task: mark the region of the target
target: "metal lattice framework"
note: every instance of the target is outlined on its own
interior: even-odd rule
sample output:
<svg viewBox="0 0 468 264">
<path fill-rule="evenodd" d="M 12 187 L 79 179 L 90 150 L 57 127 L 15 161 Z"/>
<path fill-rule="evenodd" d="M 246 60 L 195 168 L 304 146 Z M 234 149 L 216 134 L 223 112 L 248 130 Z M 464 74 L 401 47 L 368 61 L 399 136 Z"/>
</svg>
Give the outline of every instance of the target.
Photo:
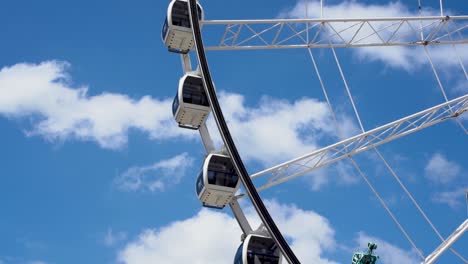
<svg viewBox="0 0 468 264">
<path fill-rule="evenodd" d="M 468 261 L 450 246 L 468 229 L 467 220 L 445 240 L 377 148 L 381 145 L 453 118 L 466 134 L 468 133 L 459 117 L 468 111 L 468 94 L 450 101 L 426 46 L 451 45 L 457 54 L 459 64 L 467 80 L 468 76 L 463 61 L 457 50 L 457 45 L 468 44 L 468 39 L 463 38 L 468 30 L 468 16 L 444 16 L 442 0 L 440 0 L 440 16 L 421 17 L 421 1 L 419 1 L 419 17 L 374 18 L 290 19 L 246 20 L 210 20 L 200 21 L 205 33 L 210 35 L 203 49 L 198 49 L 198 53 L 208 50 L 248 50 L 271 49 L 308 49 L 310 55 L 330 109 L 334 113 L 312 52 L 311 48 L 331 48 L 357 119 L 361 128 L 362 133 L 289 161 L 251 175 L 252 179 L 265 178 L 256 189 L 260 191 L 288 181 L 339 161 L 348 158 L 366 182 L 402 232 L 419 255 L 424 263 L 434 263 L 440 255 L 448 249 L 466 264 Z M 422 45 L 446 102 L 369 131 L 365 130 L 334 48 L 360 47 L 364 48 L 385 47 L 409 47 Z M 371 149 L 375 150 L 381 159 L 431 227 L 443 243 L 433 253 L 425 257 L 388 207 L 372 184 L 362 172 L 352 156 Z M 230 206 L 245 234 L 252 230 L 236 201 L 246 194 L 239 194 L 231 201 Z M 204 130 L 200 132 L 207 151 L 213 147 L 210 143 L 208 130 L 203 126 Z M 190 65 L 188 59 L 188 63 L 183 59 L 184 65 Z M 319 1 L 321 5 L 323 15 L 323 1 Z M 285 241 L 286 249 L 290 249 Z M 291 256 L 295 257 L 291 250 Z"/>
<path fill-rule="evenodd" d="M 468 229 L 468 219 L 466 219 L 446 240 L 427 257 L 423 263 L 424 264 L 431 264 L 435 262 L 440 255 L 458 240 Z"/>
<path fill-rule="evenodd" d="M 468 94 L 458 98 L 401 119 L 347 139 L 284 163 L 251 175 L 252 178 L 257 178 L 261 176 L 265 176 L 269 177 L 264 185 L 257 187 L 258 190 L 263 190 L 269 188 L 313 171 L 319 168 L 323 167 L 386 143 L 450 119 L 458 117 L 468 111 Z M 243 194 L 238 195 L 243 197 Z"/>
<path fill-rule="evenodd" d="M 435 17 L 414 17 L 339 19 L 282 19 L 260 20 L 206 20 L 201 22 L 204 26 L 203 31 L 210 35 L 206 45 L 206 50 L 237 50 L 270 49 L 313 48 L 342 47 L 406 46 L 457 44 L 468 44 L 468 39 L 463 38 L 463 34 L 468 30 L 468 16 L 437 16 Z"/>
</svg>

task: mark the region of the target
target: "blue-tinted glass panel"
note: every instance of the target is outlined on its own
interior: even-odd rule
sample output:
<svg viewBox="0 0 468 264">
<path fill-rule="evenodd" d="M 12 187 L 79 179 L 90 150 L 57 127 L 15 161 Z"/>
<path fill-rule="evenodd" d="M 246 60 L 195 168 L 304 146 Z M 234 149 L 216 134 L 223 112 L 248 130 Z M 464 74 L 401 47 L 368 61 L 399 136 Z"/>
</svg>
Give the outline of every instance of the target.
<svg viewBox="0 0 468 264">
<path fill-rule="evenodd" d="M 162 39 L 164 40 L 166 37 L 168 29 L 168 23 L 167 16 L 163 25 L 162 32 Z"/>
<path fill-rule="evenodd" d="M 191 28 L 191 26 L 188 9 L 188 2 L 180 1 L 176 1 L 173 6 L 171 11 L 172 21 L 172 25 L 177 26 L 185 27 L 187 28 Z M 197 5 L 197 8 L 199 19 L 200 20 L 202 16 L 202 13 L 200 5 Z"/>
<path fill-rule="evenodd" d="M 177 92 L 176 95 L 173 101 L 172 107 L 172 111 L 174 117 L 175 116 L 178 108 L 179 107 L 179 103 L 178 94 Z"/>
<path fill-rule="evenodd" d="M 204 187 L 203 174 L 203 169 L 199 174 L 197 180 L 196 186 L 197 194 L 198 195 L 200 194 Z"/>
<path fill-rule="evenodd" d="M 247 263 L 243 264 L 279 264 L 280 254 L 279 249 L 276 245 L 273 239 L 269 238 L 253 236 L 252 237 L 249 242 L 247 249 Z"/>
<path fill-rule="evenodd" d="M 239 178 L 232 163 L 230 158 L 222 156 L 212 156 L 212 157 L 208 166 L 208 183 L 214 185 L 235 188 L 238 182 Z"/>
<path fill-rule="evenodd" d="M 206 95 L 201 77 L 197 77 L 189 76 L 185 79 L 183 86 L 183 102 L 192 104 L 205 106 L 209 106 L 209 104 L 208 99 Z"/>
<path fill-rule="evenodd" d="M 243 244 L 242 244 L 238 247 L 234 260 L 234 264 L 243 264 L 242 256 L 243 248 Z"/>
</svg>

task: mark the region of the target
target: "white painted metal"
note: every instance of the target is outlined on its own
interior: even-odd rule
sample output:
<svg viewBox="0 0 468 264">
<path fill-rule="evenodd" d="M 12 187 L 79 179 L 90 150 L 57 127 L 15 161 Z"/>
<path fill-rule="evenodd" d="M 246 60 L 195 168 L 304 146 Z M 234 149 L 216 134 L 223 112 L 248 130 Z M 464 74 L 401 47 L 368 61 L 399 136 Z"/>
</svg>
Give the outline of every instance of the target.
<svg viewBox="0 0 468 264">
<path fill-rule="evenodd" d="M 433 263 L 448 249 L 468 230 L 468 219 L 466 219 L 440 246 L 432 253 L 428 256 L 422 264 L 431 264 Z"/>
<path fill-rule="evenodd" d="M 425 45 L 424 49 L 426 56 L 427 57 L 433 71 L 434 75 L 436 79 L 445 101 L 448 101 L 448 98 L 444 87 L 441 81 L 438 73 L 436 69 L 432 59 L 426 46 Z M 466 134 L 468 134 L 468 130 L 464 127 L 463 123 L 457 118 L 456 121 L 457 123 L 465 133 Z"/>
<path fill-rule="evenodd" d="M 408 17 L 352 19 L 339 18 L 327 19 L 280 19 L 258 20 L 206 20 L 200 22 L 205 26 L 203 30 L 212 36 L 207 41 L 213 40 L 218 42 L 207 42 L 206 50 L 241 50 L 264 49 L 313 48 L 346 47 L 398 46 L 438 45 L 449 44 L 468 44 L 468 39 L 461 37 L 457 39 L 448 37 L 458 32 L 462 33 L 468 31 L 468 16 L 434 16 L 432 17 Z M 219 26 L 224 27 L 224 31 L 219 30 Z M 211 30 L 217 27 L 218 30 Z M 421 39 L 423 35 L 427 36 Z M 310 34 L 311 38 L 307 38 Z"/>
<path fill-rule="evenodd" d="M 257 259 L 256 259 L 252 262 L 247 261 L 249 260 L 248 255 L 253 253 L 251 252 L 257 252 L 260 256 L 265 254 L 263 247 L 260 251 L 259 248 L 255 247 L 256 241 L 263 239 L 270 241 L 269 244 L 274 243 L 273 239 L 269 236 L 268 235 L 258 234 L 256 232 L 248 235 L 241 245 L 239 250 L 243 250 L 242 251 L 238 251 L 236 255 L 235 264 L 240 263 L 246 264 L 255 263 L 263 263 L 263 262 Z M 269 262 L 271 261 L 265 262 L 266 263 L 278 264 L 282 263 L 283 256 L 279 253 L 279 248 L 277 249 L 279 258 L 277 263 Z"/>
<path fill-rule="evenodd" d="M 237 221 L 242 230 L 244 235 L 246 236 L 252 233 L 253 231 L 247 219 L 240 206 L 236 197 L 234 197 L 229 203 L 231 210 Z"/>
<path fill-rule="evenodd" d="M 199 132 L 204 146 L 207 153 L 208 154 L 215 152 L 215 149 L 214 144 L 208 129 L 207 128 L 205 121 L 199 128 Z"/>
<path fill-rule="evenodd" d="M 413 247 L 414 251 L 417 252 L 421 259 L 424 260 L 424 256 L 408 233 L 392 212 L 373 185 L 359 167 L 352 157 L 348 157 L 357 171 L 368 185 L 397 226 Z M 444 241 L 444 239 L 428 217 L 402 182 L 390 165 L 376 147 L 374 149 L 387 168 L 400 185 L 429 224 L 441 240 Z M 334 48 L 331 47 L 336 63 L 340 73 L 351 104 L 353 108 L 358 122 L 363 133 L 365 132 L 363 124 L 353 98 L 351 92 Z M 321 85 L 335 124 L 340 139 L 344 139 L 340 125 L 337 121 L 336 115 L 328 98 L 328 95 L 313 55 L 311 49 L 308 49 L 309 54 Z M 465 263 L 468 263 L 463 257 L 463 256 L 451 248 L 450 250 Z"/>
<path fill-rule="evenodd" d="M 394 214 L 392 212 L 389 207 L 375 188 L 368 178 L 362 171 L 352 157 L 349 158 L 355 168 L 377 198 L 381 204 L 387 212 L 399 229 L 406 238 L 416 252 L 420 257 L 423 261 L 424 260 L 424 256 L 420 249 L 417 247 L 414 241 L 398 220 Z"/>
<path fill-rule="evenodd" d="M 186 102 L 184 102 L 184 89 L 187 85 L 190 79 L 200 79 L 200 91 L 204 93 L 204 89 L 202 86 L 203 84 L 201 78 L 197 72 L 189 72 L 184 75 L 179 81 L 178 92 L 174 100 L 173 107 L 173 114 L 176 121 L 182 127 L 194 129 L 199 129 L 200 126 L 204 124 L 211 110 L 209 105 L 202 105 Z"/>
<path fill-rule="evenodd" d="M 189 54 L 180 54 L 182 65 L 182 66 L 184 73 L 187 73 L 192 71 L 192 66 Z"/>
<path fill-rule="evenodd" d="M 235 187 L 222 186 L 218 184 L 214 183 L 210 183 L 209 178 L 209 167 L 213 160 L 219 157 L 231 160 L 228 156 L 219 154 L 211 153 L 205 158 L 203 166 L 199 176 L 197 180 L 197 194 L 200 201 L 202 202 L 204 206 L 222 209 L 231 201 L 234 196 L 240 185 L 240 180 L 238 180 Z M 232 170 L 235 169 L 231 163 Z M 203 183 L 203 186 L 199 185 Z"/>
<path fill-rule="evenodd" d="M 187 0 L 173 0 L 169 5 L 167 11 L 167 15 L 162 31 L 162 37 L 163 41 L 170 51 L 175 52 L 182 53 L 186 53 L 192 49 L 194 45 L 193 33 L 190 25 L 190 21 L 188 15 L 188 5 Z M 181 2 L 187 4 L 187 16 L 185 25 L 178 25 L 174 23 L 173 12 L 172 13 L 174 6 Z M 204 13 L 201 5 L 197 5 L 200 8 L 202 20 L 204 17 Z"/>
<path fill-rule="evenodd" d="M 461 115 L 468 111 L 468 94 L 409 116 L 347 139 L 289 161 L 251 175 L 252 178 L 257 178 L 265 175 L 269 175 L 268 181 L 263 185 L 256 189 L 263 190 L 303 175 L 317 169 L 331 164 L 346 158 L 399 138 Z"/>
<path fill-rule="evenodd" d="M 404 191 L 427 222 L 431 227 L 435 233 L 440 239 L 443 243 L 445 241 L 444 239 L 438 230 L 418 203 L 410 192 L 403 183 L 400 178 L 392 168 L 377 148 L 374 149 L 377 154 L 382 160 L 387 168 L 395 179 L 399 184 Z M 465 263 L 468 263 L 461 254 L 460 254 L 452 248 L 450 248 L 450 251 L 458 257 Z"/>
</svg>

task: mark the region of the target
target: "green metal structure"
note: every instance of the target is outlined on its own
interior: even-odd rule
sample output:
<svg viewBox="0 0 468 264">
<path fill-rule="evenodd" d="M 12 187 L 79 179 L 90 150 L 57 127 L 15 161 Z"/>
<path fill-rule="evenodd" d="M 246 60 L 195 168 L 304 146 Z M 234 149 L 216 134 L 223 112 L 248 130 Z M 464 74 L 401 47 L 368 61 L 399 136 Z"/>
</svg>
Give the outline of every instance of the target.
<svg viewBox="0 0 468 264">
<path fill-rule="evenodd" d="M 376 264 L 379 257 L 373 254 L 373 251 L 377 249 L 377 245 L 374 243 L 368 243 L 368 249 L 367 253 L 362 252 L 358 252 L 354 253 L 352 260 L 352 264 Z"/>
</svg>

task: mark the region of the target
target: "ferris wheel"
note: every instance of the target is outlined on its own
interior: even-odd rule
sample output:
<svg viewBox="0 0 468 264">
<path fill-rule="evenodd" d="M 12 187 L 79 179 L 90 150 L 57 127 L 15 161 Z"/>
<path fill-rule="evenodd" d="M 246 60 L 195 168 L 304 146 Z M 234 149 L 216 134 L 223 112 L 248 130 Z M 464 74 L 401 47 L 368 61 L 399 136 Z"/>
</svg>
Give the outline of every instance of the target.
<svg viewBox="0 0 468 264">
<path fill-rule="evenodd" d="M 342 160 L 348 159 L 419 256 L 422 263 L 432 264 L 448 249 L 464 263 L 468 263 L 464 256 L 451 247 L 468 229 L 468 218 L 447 238 L 443 237 L 384 156 L 377 148 L 381 145 L 449 120 L 454 120 L 464 133 L 468 133 L 459 117 L 468 112 L 468 94 L 450 100 L 427 46 L 444 45 L 451 46 L 457 53 L 457 45 L 467 45 L 468 41 L 462 34 L 468 30 L 468 16 L 446 16 L 440 0 L 440 16 L 423 16 L 421 12 L 416 17 L 358 18 L 349 19 L 339 18 L 323 18 L 324 3 L 320 0 L 320 18 L 249 20 L 205 20 L 204 8 L 195 0 L 172 0 L 167 10 L 167 16 L 162 29 L 162 38 L 169 51 L 180 54 L 184 74 L 180 79 L 172 107 L 174 118 L 181 128 L 198 130 L 207 153 L 195 184 L 197 195 L 203 206 L 223 210 L 228 204 L 243 231 L 243 240 L 234 257 L 234 264 L 281 263 L 283 259 L 292 264 L 300 263 L 268 212 L 258 192 L 286 182 Z M 306 49 L 312 62 L 333 119 L 340 141 L 291 160 L 253 174 L 249 175 L 233 140 L 220 106 L 204 50 L 256 50 L 260 49 Z M 365 129 L 335 48 L 376 47 L 385 47 L 412 46 L 421 46 L 430 65 L 444 99 L 442 103 L 370 130 Z M 375 187 L 363 172 L 353 156 L 366 151 L 373 151 L 381 161 L 441 241 L 441 245 L 428 255 L 423 254 Z M 345 137 L 330 100 L 317 63 L 312 51 L 317 48 L 330 49 L 361 131 L 357 136 Z M 253 230 L 237 201 L 245 196 L 249 197 L 263 224 Z M 356 252 L 352 257 L 352 264 L 378 264 L 378 258 L 373 252 L 378 246 L 370 242 L 368 252 Z M 212 113 L 224 143 L 222 149 L 216 149 L 206 124 L 207 118 Z M 218 39 L 217 43 L 204 44 L 201 32 L 202 27 L 211 33 L 210 29 L 216 27 L 224 30 L 213 31 L 214 36 L 209 40 Z M 194 52 L 199 64 L 197 70 L 192 69 L 190 50 Z M 467 82 L 468 75 L 462 59 L 458 55 L 458 62 Z M 255 187 L 252 180 L 262 177 L 264 184 Z M 246 193 L 238 192 L 242 183 Z"/>
</svg>

